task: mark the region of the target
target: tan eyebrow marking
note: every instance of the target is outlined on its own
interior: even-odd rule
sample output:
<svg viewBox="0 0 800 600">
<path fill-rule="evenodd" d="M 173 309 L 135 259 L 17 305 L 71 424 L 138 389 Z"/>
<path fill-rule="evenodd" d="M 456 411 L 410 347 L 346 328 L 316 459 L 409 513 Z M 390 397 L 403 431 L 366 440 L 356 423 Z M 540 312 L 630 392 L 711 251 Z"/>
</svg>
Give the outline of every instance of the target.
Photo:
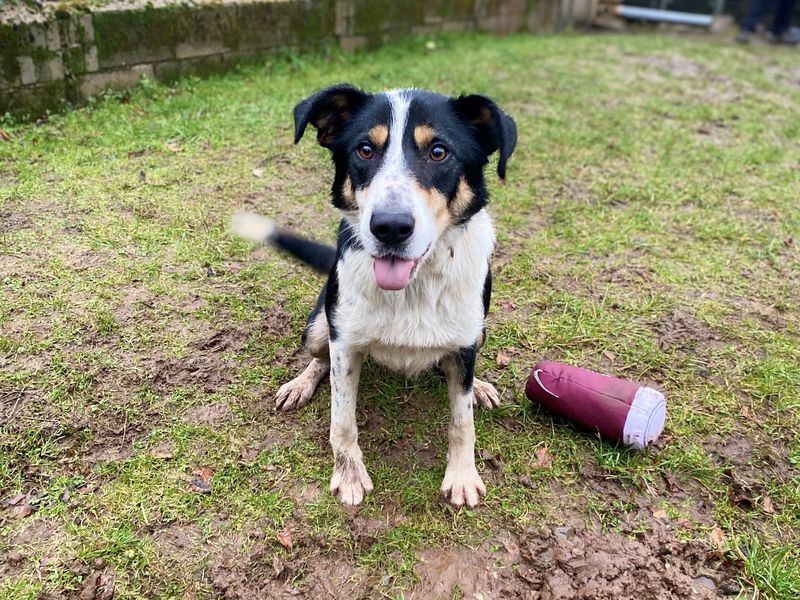
<svg viewBox="0 0 800 600">
<path fill-rule="evenodd" d="M 369 137 L 375 146 L 379 147 L 383 147 L 386 143 L 389 134 L 388 127 L 384 125 L 376 125 L 369 130 Z"/>
<path fill-rule="evenodd" d="M 414 130 L 414 135 L 415 143 L 420 150 L 430 144 L 436 136 L 436 131 L 431 127 L 427 125 L 417 125 Z"/>
</svg>

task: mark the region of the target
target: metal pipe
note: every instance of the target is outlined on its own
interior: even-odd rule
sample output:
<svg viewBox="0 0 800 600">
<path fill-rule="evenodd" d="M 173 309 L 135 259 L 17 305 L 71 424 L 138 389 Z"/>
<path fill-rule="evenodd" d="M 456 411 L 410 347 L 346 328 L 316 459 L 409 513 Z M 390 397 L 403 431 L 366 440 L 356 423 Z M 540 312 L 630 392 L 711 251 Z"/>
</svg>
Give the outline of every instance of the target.
<svg viewBox="0 0 800 600">
<path fill-rule="evenodd" d="M 620 16 L 628 19 L 672 23 L 710 27 L 713 21 L 713 16 L 709 15 L 654 9 L 622 5 L 615 6 L 615 13 Z"/>
</svg>

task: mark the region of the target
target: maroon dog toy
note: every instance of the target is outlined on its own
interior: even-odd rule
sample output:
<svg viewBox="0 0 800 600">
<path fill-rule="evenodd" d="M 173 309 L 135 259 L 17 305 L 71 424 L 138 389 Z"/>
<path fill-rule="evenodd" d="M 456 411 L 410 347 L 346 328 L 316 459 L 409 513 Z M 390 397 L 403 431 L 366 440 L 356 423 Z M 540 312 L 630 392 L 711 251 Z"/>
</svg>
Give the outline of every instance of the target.
<svg viewBox="0 0 800 600">
<path fill-rule="evenodd" d="M 528 398 L 543 405 L 553 412 L 588 430 L 598 432 L 605 439 L 622 443 L 637 449 L 643 449 L 658 438 L 663 431 L 666 414 L 665 396 L 657 390 L 620 379 L 600 374 L 587 370 L 551 361 L 543 361 L 536 365 L 529 376 L 525 390 Z"/>
</svg>

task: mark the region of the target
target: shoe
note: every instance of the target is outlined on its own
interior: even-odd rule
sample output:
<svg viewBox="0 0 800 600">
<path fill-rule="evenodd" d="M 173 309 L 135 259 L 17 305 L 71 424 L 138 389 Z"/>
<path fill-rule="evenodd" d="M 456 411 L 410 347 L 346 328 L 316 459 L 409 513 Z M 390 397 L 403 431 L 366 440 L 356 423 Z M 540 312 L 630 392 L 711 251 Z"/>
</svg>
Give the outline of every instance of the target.
<svg viewBox="0 0 800 600">
<path fill-rule="evenodd" d="M 746 44 L 750 43 L 753 32 L 745 29 L 741 29 L 734 40 L 739 43 Z"/>
<path fill-rule="evenodd" d="M 769 42 L 774 44 L 791 45 L 796 45 L 800 44 L 800 36 L 792 28 L 780 34 L 776 34 L 773 32 L 767 32 L 766 37 Z"/>
</svg>

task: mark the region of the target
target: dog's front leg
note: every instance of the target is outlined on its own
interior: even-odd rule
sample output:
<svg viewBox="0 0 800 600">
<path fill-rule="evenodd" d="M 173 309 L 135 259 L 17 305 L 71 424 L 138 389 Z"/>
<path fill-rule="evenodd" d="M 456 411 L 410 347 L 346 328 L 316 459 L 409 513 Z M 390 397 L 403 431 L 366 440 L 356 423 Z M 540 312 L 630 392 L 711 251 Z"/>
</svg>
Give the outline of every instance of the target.
<svg viewBox="0 0 800 600">
<path fill-rule="evenodd" d="M 477 351 L 476 346 L 460 349 L 462 350 L 442 362 L 442 367 L 447 379 L 451 417 L 448 434 L 447 466 L 441 490 L 454 506 L 467 505 L 471 507 L 478 505 L 480 496 L 486 493 L 485 486 L 476 468 L 474 455 L 475 433 L 473 418 L 473 389 L 474 369 Z"/>
<path fill-rule="evenodd" d="M 330 485 L 331 492 L 338 496 L 341 502 L 348 505 L 358 505 L 373 488 L 372 481 L 367 473 L 363 462 L 362 453 L 357 441 L 356 406 L 359 378 L 363 358 L 362 354 L 343 344 L 332 341 L 330 347 L 331 370 L 330 374 L 332 394 L 330 440 L 334 455 L 334 469 Z"/>
</svg>

